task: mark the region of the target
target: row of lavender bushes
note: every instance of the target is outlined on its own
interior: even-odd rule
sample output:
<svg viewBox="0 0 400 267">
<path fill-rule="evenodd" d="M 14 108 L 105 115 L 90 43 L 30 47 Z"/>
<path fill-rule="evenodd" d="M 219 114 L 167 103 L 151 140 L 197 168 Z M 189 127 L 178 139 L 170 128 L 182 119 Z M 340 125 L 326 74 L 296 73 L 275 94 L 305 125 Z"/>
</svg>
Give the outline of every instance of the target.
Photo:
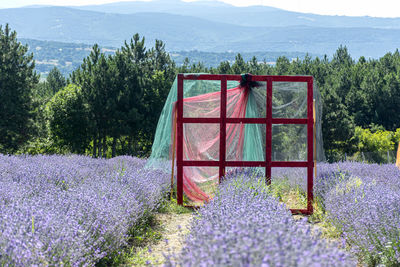
<svg viewBox="0 0 400 267">
<path fill-rule="evenodd" d="M 319 164 L 315 188 L 318 202 L 322 205 L 326 213 L 326 219 L 337 228 L 350 248 L 366 263 L 372 266 L 382 264 L 386 266 L 400 266 L 400 170 L 393 164 L 367 164 L 352 162 L 344 162 L 332 164 Z"/>
<path fill-rule="evenodd" d="M 325 163 L 318 163 L 317 168 L 318 174 L 314 182 L 314 191 L 318 208 L 325 220 L 335 226 L 337 232 L 341 235 L 344 242 L 351 249 L 352 253 L 358 255 L 360 261 L 372 266 L 382 264 L 386 266 L 400 266 L 400 170 L 393 164 L 371 164 L 356 162 L 340 162 L 331 164 Z M 300 188 L 304 193 L 306 189 L 306 168 L 274 168 L 272 174 L 276 180 L 274 186 L 280 186 L 285 183 L 292 188 Z"/>
<path fill-rule="evenodd" d="M 55 266 L 63 265 L 78 266 L 94 265 L 98 260 L 109 255 L 126 244 L 130 229 L 144 216 L 157 208 L 168 186 L 168 177 L 164 172 L 144 170 L 145 160 L 129 157 L 119 157 L 109 160 L 92 158 L 81 156 L 12 156 L 0 155 L 0 266 L 46 266 L 50 265 Z"/>
<path fill-rule="evenodd" d="M 194 219 L 183 249 L 181 253 L 168 255 L 166 266 L 173 266 L 177 265 L 184 266 L 355 266 L 355 263 L 350 256 L 338 248 L 334 244 L 328 243 L 316 234 L 310 234 L 310 228 L 305 221 L 295 222 L 287 208 L 273 197 L 264 183 L 263 175 L 258 175 L 254 171 L 248 169 L 234 173 L 221 185 L 217 194 L 212 201 L 199 210 L 198 214 Z"/>
</svg>

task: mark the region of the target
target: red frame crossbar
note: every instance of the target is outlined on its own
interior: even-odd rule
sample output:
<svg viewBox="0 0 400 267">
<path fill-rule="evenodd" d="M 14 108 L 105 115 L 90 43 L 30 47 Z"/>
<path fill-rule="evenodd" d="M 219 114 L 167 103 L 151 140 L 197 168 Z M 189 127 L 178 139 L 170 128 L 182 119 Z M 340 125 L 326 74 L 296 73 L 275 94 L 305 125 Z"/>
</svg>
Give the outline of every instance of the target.
<svg viewBox="0 0 400 267">
<path fill-rule="evenodd" d="M 177 98 L 177 199 L 178 205 L 183 205 L 183 167 L 196 166 L 219 167 L 219 175 L 220 179 L 225 176 L 225 167 L 265 167 L 266 181 L 267 185 L 271 183 L 271 173 L 272 167 L 303 167 L 307 168 L 307 209 L 291 209 L 292 213 L 308 214 L 312 214 L 313 210 L 313 170 L 314 166 L 313 143 L 313 76 L 275 76 L 255 75 L 250 77 L 252 81 L 266 82 L 267 97 L 266 98 L 266 118 L 226 118 L 227 88 L 227 81 L 241 81 L 242 75 L 228 75 L 206 74 L 196 75 L 178 74 Z M 226 161 L 226 123 L 266 124 L 266 154 L 265 161 Z M 183 86 L 184 80 L 217 80 L 221 81 L 221 105 L 220 118 L 183 118 Z M 220 156 L 219 161 L 203 161 L 183 160 L 183 123 L 215 123 L 220 124 Z M 272 161 L 272 124 L 307 124 L 307 161 Z M 273 82 L 307 82 L 307 118 L 272 118 L 272 102 Z"/>
</svg>

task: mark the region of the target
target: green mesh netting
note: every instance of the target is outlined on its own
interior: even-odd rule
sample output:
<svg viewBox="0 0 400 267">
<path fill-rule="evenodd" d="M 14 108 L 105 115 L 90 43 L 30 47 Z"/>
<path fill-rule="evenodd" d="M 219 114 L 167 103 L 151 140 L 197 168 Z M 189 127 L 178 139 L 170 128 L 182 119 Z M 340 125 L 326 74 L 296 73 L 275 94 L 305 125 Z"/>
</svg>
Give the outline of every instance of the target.
<svg viewBox="0 0 400 267">
<path fill-rule="evenodd" d="M 265 161 L 265 156 L 266 125 L 262 124 L 227 124 L 226 161 Z M 221 82 L 205 80 L 184 80 L 183 87 L 183 94 L 184 98 L 183 117 L 220 117 L 220 98 Z M 162 169 L 171 173 L 172 148 L 173 144 L 174 106 L 177 100 L 177 79 L 175 79 L 159 119 L 151 154 L 146 167 Z M 240 87 L 239 81 L 228 81 L 227 88 L 227 117 L 266 118 L 266 83 L 257 83 L 257 86 L 249 88 Z M 219 124 L 184 124 L 184 160 L 219 160 Z M 279 161 L 307 161 L 307 125 L 272 125 L 272 160 Z M 273 82 L 273 118 L 307 118 L 307 83 L 301 82 Z M 216 189 L 218 178 L 218 167 L 184 167 L 184 184 L 185 194 L 194 201 L 203 202 Z M 324 157 L 321 128 L 321 120 L 322 108 L 320 94 L 314 85 L 314 97 L 316 101 L 316 113 L 317 161 L 324 161 Z M 264 172 L 264 167 L 259 169 Z"/>
</svg>

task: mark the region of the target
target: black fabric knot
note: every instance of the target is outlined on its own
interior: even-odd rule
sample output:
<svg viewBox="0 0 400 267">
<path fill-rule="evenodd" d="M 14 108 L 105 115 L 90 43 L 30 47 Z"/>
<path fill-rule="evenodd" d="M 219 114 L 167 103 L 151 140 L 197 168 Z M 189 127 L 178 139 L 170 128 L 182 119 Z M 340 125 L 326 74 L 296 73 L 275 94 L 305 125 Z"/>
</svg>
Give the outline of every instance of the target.
<svg viewBox="0 0 400 267">
<path fill-rule="evenodd" d="M 262 86 L 262 83 L 255 81 L 252 80 L 252 74 L 242 74 L 241 76 L 240 87 L 245 87 L 249 89 L 256 87 L 258 87 Z"/>
</svg>

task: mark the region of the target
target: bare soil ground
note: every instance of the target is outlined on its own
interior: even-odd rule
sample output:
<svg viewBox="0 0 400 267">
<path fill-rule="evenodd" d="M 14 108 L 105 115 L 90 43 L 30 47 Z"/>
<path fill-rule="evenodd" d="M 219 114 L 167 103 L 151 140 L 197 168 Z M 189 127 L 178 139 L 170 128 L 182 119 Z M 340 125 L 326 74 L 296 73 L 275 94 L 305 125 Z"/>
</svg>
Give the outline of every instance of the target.
<svg viewBox="0 0 400 267">
<path fill-rule="evenodd" d="M 160 213 L 155 215 L 160 224 L 162 237 L 158 243 L 153 245 L 145 252 L 143 256 L 150 258 L 148 264 L 155 266 L 159 266 L 163 264 L 164 260 L 164 254 L 168 254 L 172 252 L 176 253 L 180 252 L 184 244 L 185 236 L 189 231 L 189 226 L 193 216 L 191 213 L 177 214 L 164 213 Z"/>
</svg>

